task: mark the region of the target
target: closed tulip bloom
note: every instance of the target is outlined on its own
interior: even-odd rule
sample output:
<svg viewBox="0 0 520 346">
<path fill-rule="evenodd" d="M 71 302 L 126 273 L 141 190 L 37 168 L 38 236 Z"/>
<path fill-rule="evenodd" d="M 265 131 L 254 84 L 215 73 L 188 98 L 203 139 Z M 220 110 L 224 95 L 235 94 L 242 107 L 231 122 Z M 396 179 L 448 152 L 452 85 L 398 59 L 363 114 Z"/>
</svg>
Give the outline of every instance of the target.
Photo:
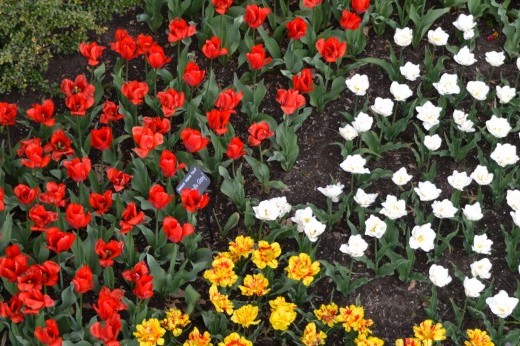
<svg viewBox="0 0 520 346">
<path fill-rule="evenodd" d="M 4 102 L 0 102 L 0 125 L 5 126 L 11 126 L 15 124 L 16 122 L 17 109 L 17 105 L 15 104 L 11 104 Z"/>
<path fill-rule="evenodd" d="M 39 189 L 38 187 L 32 188 L 24 184 L 18 184 L 13 190 L 14 194 L 20 203 L 26 205 L 30 204 L 35 200 L 39 193 Z"/>
<path fill-rule="evenodd" d="M 124 83 L 121 88 L 121 92 L 131 103 L 135 105 L 139 105 L 143 102 L 145 97 L 149 90 L 148 84 L 144 82 L 134 81 L 130 81 Z"/>
<path fill-rule="evenodd" d="M 252 50 L 248 53 L 246 53 L 246 57 L 249 63 L 251 69 L 255 70 L 259 70 L 263 68 L 263 67 L 271 62 L 272 58 L 270 57 L 266 57 L 266 52 L 265 52 L 263 44 L 257 44 L 250 49 Z"/>
<path fill-rule="evenodd" d="M 218 135 L 222 135 L 228 132 L 228 126 L 230 119 L 231 114 L 236 112 L 233 110 L 224 110 L 212 109 L 206 113 L 206 118 L 208 122 L 208 126 Z"/>
<path fill-rule="evenodd" d="M 307 24 L 304 19 L 300 17 L 296 17 L 296 18 L 286 23 L 286 28 L 289 39 L 298 40 L 304 36 L 306 35 L 307 29 Z"/>
<path fill-rule="evenodd" d="M 362 19 L 355 13 L 351 12 L 347 10 L 343 10 L 341 15 L 340 22 L 341 27 L 345 30 L 354 30 L 358 29 L 362 21 Z"/>
<path fill-rule="evenodd" d="M 137 146 L 134 150 L 139 157 L 143 158 L 147 157 L 150 151 L 154 150 L 157 146 L 162 144 L 164 140 L 164 137 L 161 133 L 155 132 L 149 128 L 145 127 L 135 126 L 132 129 L 132 134 L 135 142 Z"/>
<path fill-rule="evenodd" d="M 79 204 L 75 203 L 70 203 L 66 209 L 66 220 L 70 226 L 77 229 L 86 227 L 90 223 L 91 219 L 91 213 L 86 213 L 83 206 Z"/>
<path fill-rule="evenodd" d="M 223 110 L 232 110 L 236 109 L 243 97 L 243 92 L 239 91 L 239 93 L 232 89 L 227 89 L 220 92 L 214 105 L 217 108 Z"/>
<path fill-rule="evenodd" d="M 293 76 L 292 78 L 293 84 L 293 88 L 301 93 L 310 93 L 315 87 L 313 83 L 313 77 L 311 69 L 307 68 L 303 68 L 298 74 Z"/>
<path fill-rule="evenodd" d="M 164 150 L 161 154 L 159 161 L 159 166 L 162 172 L 165 177 L 172 177 L 176 175 L 177 171 L 184 168 L 185 164 L 178 162 L 176 157 L 174 153 L 168 150 Z"/>
<path fill-rule="evenodd" d="M 170 88 L 162 92 L 158 92 L 157 97 L 160 103 L 161 103 L 163 115 L 166 117 L 170 117 L 174 115 L 176 111 L 184 105 L 185 101 L 185 96 L 183 92 Z"/>
<path fill-rule="evenodd" d="M 91 170 L 91 162 L 88 157 L 80 158 L 76 157 L 71 160 L 67 161 L 63 161 L 63 166 L 66 168 L 68 177 L 72 179 L 77 182 L 83 181 L 88 178 L 88 176 Z"/>
<path fill-rule="evenodd" d="M 61 252 L 70 250 L 74 242 L 76 237 L 74 233 L 66 232 L 62 232 L 59 228 L 55 227 L 51 227 L 45 230 L 47 246 L 45 247 L 56 253 L 61 253 Z"/>
<path fill-rule="evenodd" d="M 102 151 L 110 148 L 112 143 L 113 138 L 112 133 L 112 129 L 106 126 L 98 129 L 91 130 L 91 146 L 94 148 Z"/>
<path fill-rule="evenodd" d="M 227 147 L 227 149 L 225 153 L 228 158 L 232 160 L 236 160 L 246 154 L 246 152 L 244 148 L 244 143 L 237 137 L 233 137 L 230 141 Z"/>
<path fill-rule="evenodd" d="M 187 211 L 192 213 L 197 211 L 199 209 L 203 209 L 209 202 L 209 195 L 205 194 L 200 195 L 197 189 L 188 189 L 186 188 L 182 190 L 181 195 L 182 205 Z"/>
<path fill-rule="evenodd" d="M 94 287 L 93 274 L 91 269 L 88 265 L 84 265 L 78 269 L 72 281 L 74 288 L 77 293 L 83 294 L 93 289 Z"/>
<path fill-rule="evenodd" d="M 163 66 L 171 61 L 171 57 L 166 56 L 165 52 L 161 46 L 155 45 L 150 48 L 146 57 L 148 63 L 152 68 L 157 69 L 162 68 Z"/>
<path fill-rule="evenodd" d="M 370 0 L 352 0 L 350 4 L 350 5 L 354 11 L 355 11 L 358 13 L 363 13 L 367 11 L 370 6 Z"/>
<path fill-rule="evenodd" d="M 189 128 L 185 128 L 181 133 L 181 139 L 187 151 L 191 153 L 197 152 L 205 148 L 209 143 L 209 139 L 203 136 L 201 132 L 197 130 Z"/>
<path fill-rule="evenodd" d="M 108 212 L 109 211 L 111 207 L 113 202 L 112 198 L 112 194 L 113 194 L 111 190 L 106 190 L 103 194 L 95 193 L 91 193 L 89 197 L 89 203 L 92 208 L 97 214 L 101 215 Z"/>
<path fill-rule="evenodd" d="M 192 87 L 192 88 L 197 86 L 201 83 L 205 76 L 205 70 L 203 70 L 195 63 L 191 61 L 186 65 L 186 66 L 185 70 L 183 74 L 183 79 L 186 83 L 188 86 Z"/>
<path fill-rule="evenodd" d="M 211 0 L 212 3 L 216 12 L 221 15 L 224 15 L 232 4 L 233 4 L 233 0 Z"/>
<path fill-rule="evenodd" d="M 257 146 L 264 140 L 274 135 L 274 132 L 270 128 L 268 123 L 264 121 L 254 123 L 249 127 L 248 132 L 249 132 L 248 143 L 251 146 Z"/>
<path fill-rule="evenodd" d="M 255 29 L 261 26 L 264 22 L 266 18 L 272 11 L 268 8 L 264 8 L 260 7 L 255 4 L 251 5 L 246 5 L 244 20 L 250 28 Z"/>
</svg>

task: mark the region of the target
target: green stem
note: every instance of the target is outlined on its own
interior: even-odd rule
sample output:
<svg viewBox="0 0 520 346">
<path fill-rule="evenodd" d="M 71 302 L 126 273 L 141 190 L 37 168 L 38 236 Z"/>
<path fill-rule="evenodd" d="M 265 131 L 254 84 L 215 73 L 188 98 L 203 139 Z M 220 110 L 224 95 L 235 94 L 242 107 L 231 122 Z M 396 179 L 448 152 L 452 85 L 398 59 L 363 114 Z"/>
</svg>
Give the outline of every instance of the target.
<svg viewBox="0 0 520 346">
<path fill-rule="evenodd" d="M 465 300 L 463 308 L 461 317 L 459 321 L 458 322 L 457 330 L 461 330 L 461 328 L 464 318 L 466 311 L 468 301 L 468 297 L 466 297 Z"/>
<path fill-rule="evenodd" d="M 83 154 L 83 152 L 82 143 L 83 145 L 81 128 L 80 117 L 78 116 L 76 116 L 76 123 L 78 131 L 78 137 L 80 153 L 81 157 Z"/>
<path fill-rule="evenodd" d="M 156 218 L 155 227 L 155 241 L 156 251 L 158 251 L 159 241 L 159 216 L 160 210 L 156 209 L 156 213 L 155 214 Z"/>
<path fill-rule="evenodd" d="M 154 68 L 154 80 L 153 85 L 154 91 L 154 95 L 157 95 L 157 69 Z"/>
<path fill-rule="evenodd" d="M 351 262 L 350 263 L 348 276 L 347 285 L 347 293 L 349 293 L 351 278 L 353 270 L 354 260 L 355 259 L 351 258 Z"/>
<path fill-rule="evenodd" d="M 79 314 L 77 315 L 78 319 L 78 324 L 81 328 L 83 325 L 82 321 L 83 313 L 83 294 L 80 294 L 79 299 L 79 305 L 78 310 L 79 308 Z"/>
<path fill-rule="evenodd" d="M 181 46 L 181 41 L 178 41 L 177 46 L 177 76 L 179 79 L 181 78 L 180 63 L 179 64 L 180 60 Z"/>
<path fill-rule="evenodd" d="M 6 126 L 7 134 L 8 145 L 10 150 L 9 152 L 11 155 L 12 151 L 12 146 L 11 137 L 10 126 Z"/>
<path fill-rule="evenodd" d="M 375 236 L 374 238 L 374 257 L 375 273 L 377 277 L 378 275 L 378 269 L 379 265 L 378 264 L 379 260 L 378 255 L 378 240 Z"/>
</svg>

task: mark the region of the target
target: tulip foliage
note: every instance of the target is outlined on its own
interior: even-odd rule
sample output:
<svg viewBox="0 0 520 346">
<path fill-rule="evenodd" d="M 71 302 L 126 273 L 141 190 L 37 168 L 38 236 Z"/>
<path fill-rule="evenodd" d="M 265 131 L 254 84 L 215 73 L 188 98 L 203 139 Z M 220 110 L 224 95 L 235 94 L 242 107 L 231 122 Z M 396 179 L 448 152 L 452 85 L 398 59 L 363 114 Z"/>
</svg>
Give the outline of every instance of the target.
<svg viewBox="0 0 520 346">
<path fill-rule="evenodd" d="M 375 281 L 393 276 L 413 289 L 417 283 L 430 292 L 413 327 L 414 337 L 398 339 L 396 345 L 420 345 L 447 340 L 464 345 L 505 345 L 520 339 L 520 332 L 513 327 L 520 318 L 518 284 L 495 284 L 491 276 L 492 260 L 501 261 L 503 269 L 518 275 L 520 260 L 520 202 L 518 158 L 520 59 L 514 67 L 502 51 L 487 51 L 485 75 L 476 75 L 469 67 L 483 58 L 472 53 L 480 42 L 477 21 L 487 15 L 497 19 L 507 36 L 504 49 L 512 60 L 520 31 L 509 21 L 518 11 L 478 2 L 444 1 L 444 8 L 430 8 L 425 1 L 314 0 L 261 2 L 146 0 L 138 19 L 147 23 L 153 32 L 166 28 L 164 37 L 151 33 L 133 34 L 119 27 L 110 42 L 83 42 L 79 47 L 85 70 L 62 80 L 57 95 L 36 100 L 27 108 L 0 100 L 0 126 L 5 133 L 0 160 L 0 295 L 0 330 L 12 344 L 77 345 L 103 344 L 110 345 L 250 345 L 268 340 L 277 344 L 321 345 L 326 344 L 384 345 L 378 327 L 355 297 Z M 342 119 L 336 138 L 327 138 L 342 158 L 332 183 L 324 187 L 306 187 L 324 194 L 323 203 L 292 206 L 285 197 L 263 198 L 288 190 L 281 178 L 298 164 L 302 134 L 334 114 Z M 377 36 L 389 30 L 395 32 L 386 57 L 375 57 L 366 49 L 370 40 L 378 40 Z M 320 240 L 328 236 L 337 249 L 325 260 L 319 260 Z M 447 298 L 443 288 L 456 281 L 465 300 Z M 452 36 L 436 24 L 442 16 L 453 16 Z M 507 217 L 484 220 L 505 203 L 509 207 Z M 453 253 L 464 257 L 465 267 L 449 266 Z M 191 181 L 195 167 L 206 175 Z M 344 108 L 326 113 L 340 100 Z M 410 45 L 422 60 L 411 59 Z M 497 242 L 503 243 L 504 254 L 497 254 Z M 374 79 L 373 68 L 382 73 L 380 81 Z M 320 294 L 324 286 L 335 300 Z M 390 170 L 405 159 L 409 165 Z"/>
</svg>

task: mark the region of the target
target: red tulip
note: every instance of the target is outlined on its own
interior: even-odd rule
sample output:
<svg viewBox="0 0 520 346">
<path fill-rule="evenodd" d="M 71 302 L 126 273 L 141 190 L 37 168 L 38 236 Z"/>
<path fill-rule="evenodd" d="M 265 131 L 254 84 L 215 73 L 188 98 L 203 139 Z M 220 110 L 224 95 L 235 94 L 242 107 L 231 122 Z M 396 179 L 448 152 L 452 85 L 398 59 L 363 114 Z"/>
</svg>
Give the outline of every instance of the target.
<svg viewBox="0 0 520 346">
<path fill-rule="evenodd" d="M 58 184 L 54 182 L 46 182 L 46 192 L 41 193 L 39 198 L 40 202 L 53 205 L 56 207 L 61 207 L 65 206 L 66 202 L 64 198 L 66 193 L 66 188 L 65 184 Z"/>
<path fill-rule="evenodd" d="M 170 125 L 170 120 L 166 118 L 156 117 L 143 117 L 143 123 L 144 127 L 158 133 L 165 134 L 169 132 L 171 124 Z"/>
<path fill-rule="evenodd" d="M 162 133 L 157 133 L 146 127 L 134 126 L 132 129 L 132 133 L 134 141 L 136 142 L 137 148 L 133 149 L 139 157 L 143 158 L 147 157 L 150 151 L 155 149 L 157 146 L 162 144 L 164 139 Z"/>
<path fill-rule="evenodd" d="M 181 163 L 179 164 L 176 157 L 174 153 L 168 150 L 164 150 L 161 154 L 159 162 L 159 166 L 162 172 L 165 177 L 172 177 L 176 175 L 177 171 L 184 168 L 185 164 Z"/>
<path fill-rule="evenodd" d="M 187 85 L 191 87 L 195 87 L 201 83 L 205 76 L 205 70 L 200 69 L 200 67 L 195 63 L 191 61 L 187 63 L 183 76 L 183 80 L 185 81 Z"/>
<path fill-rule="evenodd" d="M 51 153 L 51 156 L 54 161 L 59 161 L 64 155 L 65 157 L 74 155 L 76 153 L 72 147 L 72 142 L 70 138 L 66 134 L 63 129 L 59 129 L 54 131 L 48 143 L 44 147 L 44 151 L 47 153 Z"/>
<path fill-rule="evenodd" d="M 148 299 L 152 297 L 153 295 L 153 276 L 151 275 L 145 275 L 140 278 L 135 282 L 135 286 L 133 290 L 132 291 L 136 296 L 137 298 L 142 299 Z"/>
<path fill-rule="evenodd" d="M 40 265 L 35 265 L 41 273 L 42 277 L 42 281 L 41 281 L 44 286 L 51 287 L 56 285 L 58 280 L 58 275 L 61 270 L 61 266 L 57 263 L 53 261 L 46 261 Z"/>
<path fill-rule="evenodd" d="M 93 274 L 91 269 L 88 265 L 84 265 L 78 269 L 72 281 L 74 288 L 77 293 L 83 294 L 93 289 L 94 287 Z"/>
<path fill-rule="evenodd" d="M 174 197 L 173 195 L 169 195 L 165 190 L 164 187 L 158 184 L 155 184 L 150 188 L 149 193 L 148 201 L 153 205 L 155 209 L 162 209 L 172 201 Z"/>
<path fill-rule="evenodd" d="M 216 12 L 221 15 L 224 15 L 232 4 L 233 4 L 233 0 L 211 0 Z"/>
<path fill-rule="evenodd" d="M 222 55 L 226 55 L 228 52 L 227 48 L 221 48 L 221 41 L 219 37 L 215 36 L 213 36 L 210 40 L 206 40 L 204 45 L 202 47 L 202 51 L 205 56 L 209 59 L 214 59 Z"/>
<path fill-rule="evenodd" d="M 10 126 L 15 125 L 16 121 L 17 109 L 17 105 L 15 104 L 11 104 L 4 102 L 0 102 L 0 125 L 5 126 Z"/>
<path fill-rule="evenodd" d="M 214 104 L 216 108 L 223 110 L 234 110 L 239 104 L 243 97 L 243 92 L 237 92 L 232 89 L 227 89 L 220 92 Z"/>
<path fill-rule="evenodd" d="M 321 4 L 323 0 L 303 0 L 303 6 L 308 8 L 312 8 Z"/>
<path fill-rule="evenodd" d="M 173 43 L 194 35 L 196 31 L 195 25 L 188 24 L 184 19 L 179 18 L 175 18 L 170 21 L 169 25 L 168 42 Z"/>
<path fill-rule="evenodd" d="M 125 116 L 118 111 L 119 108 L 114 102 L 106 100 L 104 104 L 102 109 L 102 113 L 100 117 L 100 123 L 105 124 L 116 121 L 122 119 L 124 119 Z"/>
<path fill-rule="evenodd" d="M 72 115 L 84 116 L 86 114 L 86 110 L 93 106 L 95 101 L 94 96 L 95 92 L 95 88 L 92 84 L 88 84 L 87 78 L 83 75 L 78 75 L 74 81 L 67 79 L 63 80 L 61 84 L 61 90 L 66 97 L 65 104 L 70 111 Z"/>
<path fill-rule="evenodd" d="M 244 148 L 244 143 L 237 137 L 233 137 L 230 141 L 227 147 L 226 153 L 225 153 L 228 158 L 232 160 L 236 160 L 246 154 L 246 152 Z"/>
<path fill-rule="evenodd" d="M 93 336 L 102 341 L 104 345 L 111 346 L 119 346 L 120 342 L 117 339 L 122 326 L 121 321 L 120 315 L 117 313 L 112 313 L 108 319 L 103 322 L 96 322 L 90 326 L 90 332 Z"/>
<path fill-rule="evenodd" d="M 34 331 L 34 336 L 42 343 L 47 346 L 62 346 L 62 338 L 61 338 L 57 322 L 53 319 L 47 319 L 45 322 L 45 327 L 37 326 Z"/>
<path fill-rule="evenodd" d="M 91 219 L 91 213 L 86 213 L 83 206 L 79 204 L 75 203 L 69 203 L 66 209 L 66 220 L 70 226 L 77 229 L 85 227 L 90 223 Z"/>
<path fill-rule="evenodd" d="M 298 109 L 304 106 L 306 102 L 304 96 L 299 94 L 298 90 L 291 89 L 285 90 L 287 89 L 278 89 L 277 94 L 276 101 L 279 103 L 284 114 L 289 115 L 293 114 Z"/>
<path fill-rule="evenodd" d="M 57 220 L 57 214 L 58 213 L 46 210 L 44 206 L 40 204 L 36 204 L 30 209 L 28 214 L 29 218 L 34 224 L 31 228 L 32 231 L 43 231 L 47 228 L 46 226 L 52 222 Z"/>
<path fill-rule="evenodd" d="M 297 90 L 302 93 L 310 93 L 314 88 L 312 73 L 310 69 L 308 68 L 304 68 L 299 74 L 292 77 L 293 83 L 293 88 Z"/>
<path fill-rule="evenodd" d="M 193 233 L 194 231 L 193 225 L 187 223 L 181 226 L 181 225 L 176 218 L 170 216 L 166 216 L 163 220 L 163 230 L 166 236 L 169 241 L 177 243 L 181 241 L 184 237 Z"/>
<path fill-rule="evenodd" d="M 27 271 L 28 266 L 28 262 L 29 256 L 22 253 L 20 248 L 18 244 L 14 244 L 9 246 L 5 249 L 5 253 L 6 257 L 0 257 L 0 277 L 4 278 L 11 282 L 16 282 L 18 277 Z"/>
<path fill-rule="evenodd" d="M 91 162 L 88 157 L 80 158 L 76 157 L 71 160 L 63 161 L 63 166 L 66 168 L 68 177 L 72 179 L 77 182 L 83 181 L 88 178 L 88 176 L 91 170 Z"/>
<path fill-rule="evenodd" d="M 27 110 L 27 116 L 32 120 L 37 123 L 50 127 L 54 126 L 55 122 L 54 113 L 55 106 L 52 100 L 48 99 L 44 100 L 42 104 L 33 104 L 31 108 Z"/>
<path fill-rule="evenodd" d="M 70 250 L 76 238 L 75 233 L 66 232 L 62 232 L 58 227 L 52 227 L 45 230 L 46 239 L 47 245 L 46 247 L 50 250 L 56 253 L 61 253 L 61 252 Z"/>
<path fill-rule="evenodd" d="M 100 264 L 103 267 L 108 267 L 113 265 L 114 259 L 121 255 L 123 250 L 124 244 L 122 241 L 111 240 L 108 242 L 106 242 L 102 239 L 98 239 L 95 245 L 94 251 L 98 255 Z"/>
<path fill-rule="evenodd" d="M 88 65 L 93 66 L 98 65 L 99 63 L 98 59 L 101 57 L 103 52 L 106 47 L 104 46 L 99 45 L 95 42 L 88 43 L 86 42 L 82 42 L 79 46 L 79 50 L 82 56 L 88 59 Z"/>
<path fill-rule="evenodd" d="M 125 280 L 134 283 L 140 278 L 145 275 L 149 275 L 149 270 L 145 262 L 141 261 L 134 265 L 134 267 L 130 270 L 126 270 L 122 272 L 122 275 Z"/>
<path fill-rule="evenodd" d="M 143 34 L 139 34 L 137 37 L 136 41 L 137 45 L 137 54 L 142 55 L 148 54 L 153 47 L 157 46 L 157 41 L 156 43 L 152 36 Z"/>
<path fill-rule="evenodd" d="M 185 96 L 182 91 L 178 91 L 174 89 L 168 89 L 163 92 L 158 92 L 157 97 L 161 104 L 163 113 L 165 117 L 170 117 L 174 115 L 176 111 L 184 105 L 185 101 Z"/>
<path fill-rule="evenodd" d="M 270 63 L 272 59 L 270 57 L 266 57 L 266 54 L 264 49 L 263 44 L 258 44 L 253 47 L 249 53 L 246 53 L 246 57 L 249 63 L 251 69 L 255 70 L 259 70 L 261 69 L 266 65 Z"/>
<path fill-rule="evenodd" d="M 186 148 L 186 150 L 192 153 L 197 152 L 205 148 L 209 144 L 209 139 L 203 136 L 200 131 L 193 129 L 189 128 L 185 128 L 181 133 L 181 139 L 183 143 Z"/>
<path fill-rule="evenodd" d="M 161 47 L 157 45 L 156 46 L 152 46 L 149 50 L 147 56 L 147 60 L 149 64 L 152 68 L 158 69 L 163 67 L 163 66 L 171 61 L 171 58 L 166 56 L 162 47 Z"/>
<path fill-rule="evenodd" d="M 335 37 L 330 37 L 326 39 L 320 38 L 316 43 L 316 47 L 318 51 L 327 62 L 335 62 L 344 56 L 346 52 L 347 48 L 347 43 L 343 42 L 339 40 Z"/>
<path fill-rule="evenodd" d="M 245 15 L 244 19 L 248 26 L 253 29 L 257 29 L 258 27 L 262 26 L 266 18 L 272 11 L 268 8 L 262 8 L 254 4 L 252 5 L 246 5 L 245 11 Z"/>
<path fill-rule="evenodd" d="M 32 139 L 24 140 L 20 141 L 21 145 L 17 151 L 17 155 L 21 157 L 25 156 L 27 158 L 22 158 L 21 163 L 25 166 L 32 169 L 37 168 L 43 168 L 47 166 L 51 160 L 51 156 L 44 153 L 44 149 L 41 145 L 41 138 L 34 138 Z"/>
<path fill-rule="evenodd" d="M 203 209 L 209 202 L 209 195 L 205 194 L 200 195 L 197 189 L 188 189 L 186 188 L 182 190 L 181 195 L 182 205 L 187 211 L 192 213 L 197 211 L 199 209 Z"/>
<path fill-rule="evenodd" d="M 128 61 L 133 59 L 138 56 L 137 48 L 137 44 L 134 38 L 128 34 L 127 30 L 121 29 L 117 29 L 115 35 L 116 41 L 111 44 L 111 49 L 119 54 L 123 59 Z"/>
<path fill-rule="evenodd" d="M 116 192 L 118 192 L 124 189 L 125 185 L 126 185 L 131 181 L 132 177 L 132 176 L 122 171 L 120 171 L 113 167 L 111 167 L 107 169 L 106 173 L 109 180 L 113 185 Z"/>
<path fill-rule="evenodd" d="M 19 296 L 19 293 L 17 293 L 11 297 L 8 302 L 0 302 L 0 316 L 6 318 L 10 319 L 14 323 L 19 323 L 23 321 L 25 316 L 24 312 L 21 310 L 25 307 Z"/>
<path fill-rule="evenodd" d="M 118 312 L 127 308 L 127 306 L 121 301 L 124 296 L 124 291 L 120 289 L 115 289 L 112 291 L 107 287 L 102 287 L 100 291 L 97 303 L 93 305 L 94 310 L 95 310 L 99 317 L 105 321 L 109 321 L 113 315 L 119 315 Z"/>
<path fill-rule="evenodd" d="M 233 110 L 224 110 L 212 109 L 206 113 L 207 122 L 209 127 L 218 135 L 222 135 L 228 132 L 228 126 L 231 114 L 236 112 Z"/>
<path fill-rule="evenodd" d="M 13 190 L 14 194 L 21 204 L 23 204 L 27 205 L 32 203 L 38 195 L 39 193 L 39 189 L 38 187 L 32 188 L 24 184 L 18 184 Z"/>
<path fill-rule="evenodd" d="M 111 207 L 113 202 L 112 198 L 112 194 L 113 194 L 111 190 L 106 190 L 103 194 L 95 193 L 91 193 L 89 197 L 89 203 L 93 209 L 97 214 L 101 215 L 109 211 Z"/>
<path fill-rule="evenodd" d="M 143 103 L 144 98 L 149 90 L 148 84 L 144 82 L 134 81 L 130 81 L 124 83 L 121 88 L 121 92 L 132 104 L 137 105 Z"/>
<path fill-rule="evenodd" d="M 362 21 L 362 19 L 355 13 L 351 12 L 347 10 L 342 10 L 342 15 L 340 19 L 340 23 L 341 27 L 345 30 L 354 30 L 358 29 Z"/>
<path fill-rule="evenodd" d="M 287 29 L 287 36 L 292 39 L 294 40 L 298 40 L 304 36 L 307 32 L 307 22 L 301 18 L 297 17 L 292 20 L 288 22 L 285 25 L 285 29 Z"/>
<path fill-rule="evenodd" d="M 21 301 L 25 304 L 24 313 L 27 314 L 38 314 L 41 309 L 55 305 L 55 303 L 49 295 L 43 293 L 39 290 L 32 290 L 30 291 L 26 291 L 20 292 L 19 297 Z"/>
<path fill-rule="evenodd" d="M 358 13 L 363 13 L 367 11 L 370 5 L 370 0 L 352 0 L 350 4 L 353 10 L 354 10 Z"/>
<path fill-rule="evenodd" d="M 120 224 L 120 233 L 125 234 L 132 230 L 135 226 L 142 223 L 144 219 L 144 212 L 141 211 L 137 212 L 137 207 L 135 203 L 132 202 L 127 205 L 121 216 Z"/>
<path fill-rule="evenodd" d="M 250 126 L 248 130 L 249 134 L 248 141 L 249 145 L 253 146 L 257 146 L 264 140 L 274 135 L 274 132 L 270 128 L 268 123 L 264 121 L 254 123 Z"/>
<path fill-rule="evenodd" d="M 101 151 L 105 150 L 110 149 L 113 140 L 112 131 L 110 127 L 105 126 L 98 129 L 91 129 L 91 145 L 92 147 Z"/>
</svg>

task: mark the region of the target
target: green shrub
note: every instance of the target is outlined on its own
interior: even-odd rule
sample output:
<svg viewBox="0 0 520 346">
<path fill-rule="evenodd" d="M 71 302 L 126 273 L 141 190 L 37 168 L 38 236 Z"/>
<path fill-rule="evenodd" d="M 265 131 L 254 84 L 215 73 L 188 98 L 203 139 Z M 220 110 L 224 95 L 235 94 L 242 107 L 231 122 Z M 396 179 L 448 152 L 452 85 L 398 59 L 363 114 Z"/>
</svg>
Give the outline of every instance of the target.
<svg viewBox="0 0 520 346">
<path fill-rule="evenodd" d="M 0 95 L 15 88 L 23 91 L 28 87 L 46 87 L 43 75 L 53 54 L 62 53 L 69 53 L 77 49 L 78 43 L 87 38 L 87 33 L 91 30 L 98 33 L 103 30 L 97 23 L 108 19 L 115 13 L 119 13 L 132 6 L 136 5 L 140 0 L 70 0 L 2 0 L 0 4 Z"/>
</svg>

